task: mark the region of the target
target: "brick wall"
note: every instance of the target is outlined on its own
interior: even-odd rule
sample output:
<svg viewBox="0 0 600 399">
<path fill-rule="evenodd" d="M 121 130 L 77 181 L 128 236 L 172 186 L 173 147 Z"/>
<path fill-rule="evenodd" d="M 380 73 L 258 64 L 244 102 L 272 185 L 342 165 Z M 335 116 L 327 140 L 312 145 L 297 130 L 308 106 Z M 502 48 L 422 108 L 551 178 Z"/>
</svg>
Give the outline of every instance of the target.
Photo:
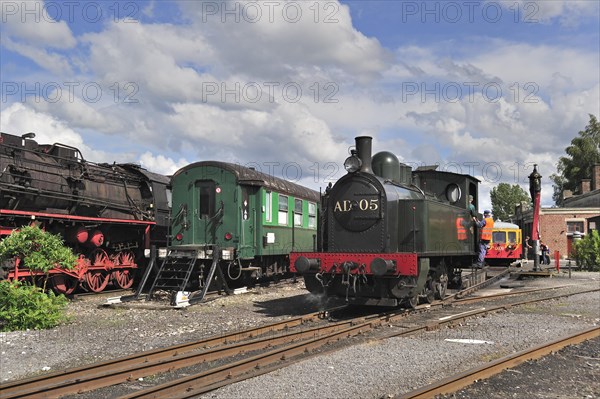
<svg viewBox="0 0 600 399">
<path fill-rule="evenodd" d="M 594 190 L 600 189 L 600 164 L 596 164 L 593 168 L 592 173 L 591 185 L 591 189 Z"/>
<path fill-rule="evenodd" d="M 596 209 L 590 212 L 588 207 L 583 213 L 580 209 L 570 209 L 562 212 L 555 209 L 550 208 L 546 209 L 542 209 L 540 216 L 540 231 L 541 239 L 550 247 L 552 258 L 554 255 L 554 251 L 558 250 L 562 259 L 568 257 L 569 240 L 572 240 L 572 234 L 567 231 L 567 222 L 580 222 L 583 228 L 583 233 L 588 234 L 587 230 L 588 226 L 587 219 L 593 217 L 599 217 L 600 213 Z M 532 213 L 528 213 L 523 221 L 520 221 L 523 227 L 523 238 L 528 235 L 531 236 L 532 222 Z"/>
<path fill-rule="evenodd" d="M 590 192 L 591 186 L 591 180 L 589 179 L 582 179 L 580 183 L 580 187 L 579 194 L 585 194 L 589 192 Z"/>
<path fill-rule="evenodd" d="M 560 251 L 562 257 L 566 257 L 568 245 L 567 240 L 567 224 L 565 219 L 565 215 L 556 214 L 554 215 L 541 215 L 540 220 L 541 240 L 545 242 L 550 248 L 552 257 L 556 250 Z"/>
</svg>

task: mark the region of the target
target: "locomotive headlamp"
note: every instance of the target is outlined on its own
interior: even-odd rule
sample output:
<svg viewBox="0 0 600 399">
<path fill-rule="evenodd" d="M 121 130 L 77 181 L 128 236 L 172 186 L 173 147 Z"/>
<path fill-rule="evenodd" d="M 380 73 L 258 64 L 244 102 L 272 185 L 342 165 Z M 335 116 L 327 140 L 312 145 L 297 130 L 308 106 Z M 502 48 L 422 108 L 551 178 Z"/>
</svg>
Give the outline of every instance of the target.
<svg viewBox="0 0 600 399">
<path fill-rule="evenodd" d="M 362 164 L 362 162 L 357 156 L 353 155 L 352 155 L 345 160 L 344 165 L 344 167 L 348 173 L 353 173 L 357 171 L 361 168 Z"/>
</svg>

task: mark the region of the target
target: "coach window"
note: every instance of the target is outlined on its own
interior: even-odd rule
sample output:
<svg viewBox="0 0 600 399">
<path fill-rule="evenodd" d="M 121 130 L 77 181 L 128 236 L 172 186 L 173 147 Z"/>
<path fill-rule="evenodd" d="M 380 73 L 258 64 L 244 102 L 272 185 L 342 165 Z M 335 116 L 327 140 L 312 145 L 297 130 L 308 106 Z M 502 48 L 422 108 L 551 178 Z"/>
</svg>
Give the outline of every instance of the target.
<svg viewBox="0 0 600 399">
<path fill-rule="evenodd" d="M 272 222 L 272 192 L 265 192 L 265 221 L 268 222 Z"/>
<path fill-rule="evenodd" d="M 310 202 L 308 202 L 308 227 L 312 229 L 316 229 L 316 203 Z"/>
<path fill-rule="evenodd" d="M 279 195 L 279 201 L 278 210 L 279 208 L 278 217 L 278 223 L 281 225 L 288 225 L 288 197 L 284 195 Z"/>
<path fill-rule="evenodd" d="M 295 199 L 294 216 L 294 225 L 297 226 L 302 226 L 303 214 L 303 203 L 301 199 Z"/>
<path fill-rule="evenodd" d="M 198 210 L 200 218 L 206 219 L 211 218 L 214 214 L 214 196 L 215 186 L 214 182 L 210 181 L 201 181 L 196 183 L 198 189 L 199 195 L 199 199 Z"/>
</svg>

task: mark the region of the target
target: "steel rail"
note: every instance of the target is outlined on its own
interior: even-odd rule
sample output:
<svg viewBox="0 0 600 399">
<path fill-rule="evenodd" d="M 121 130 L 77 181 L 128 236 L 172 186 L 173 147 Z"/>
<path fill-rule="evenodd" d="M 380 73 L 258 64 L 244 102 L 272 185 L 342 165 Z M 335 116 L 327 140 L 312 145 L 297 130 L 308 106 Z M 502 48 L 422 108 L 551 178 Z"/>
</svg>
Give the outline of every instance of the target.
<svg viewBox="0 0 600 399">
<path fill-rule="evenodd" d="M 486 287 L 498 281 L 511 272 L 509 268 L 496 275 L 480 283 L 459 291 L 443 299 L 446 300 L 459 299 L 469 294 L 478 290 Z"/>
<path fill-rule="evenodd" d="M 3 383 L 0 387 L 0 398 L 4 399 L 30 396 L 61 384 L 65 384 L 71 381 L 83 382 L 92 374 L 97 378 L 100 373 L 110 373 L 125 367 L 132 367 L 137 364 L 145 364 L 171 358 L 192 351 L 230 344 L 262 335 L 297 327 L 310 321 L 324 317 L 324 310 L 306 315 L 260 327 L 236 332 L 220 336 L 212 337 L 189 343 L 181 344 L 149 351 L 142 352 L 129 356 L 110 360 L 99 363 L 81 366 L 50 374 L 46 374 L 26 379 Z M 335 308 L 328 311 L 339 309 Z M 80 392 L 76 389 L 75 393 Z"/>
<path fill-rule="evenodd" d="M 507 356 L 492 362 L 443 379 L 437 382 L 405 394 L 399 399 L 426 399 L 435 397 L 436 395 L 449 394 L 457 391 L 469 385 L 478 380 L 488 378 L 501 372 L 506 369 L 514 367 L 526 361 L 537 359 L 559 350 L 567 346 L 579 343 L 600 336 L 600 327 L 596 326 L 563 338 L 528 349 L 522 351 L 512 355 Z"/>
<path fill-rule="evenodd" d="M 514 291 L 483 296 L 479 297 L 463 297 L 452 301 L 453 304 L 464 304 L 472 302 L 478 302 L 487 300 L 496 299 L 512 296 L 522 295 L 526 294 L 537 293 L 571 287 L 576 287 L 572 285 L 563 285 L 561 286 L 551 287 L 532 289 L 528 289 L 520 291 Z"/>
<path fill-rule="evenodd" d="M 157 398 L 190 398 L 228 384 L 276 370 L 298 360 L 301 355 L 305 355 L 339 339 L 351 337 L 367 332 L 375 327 L 404 316 L 412 312 L 405 312 L 405 314 L 389 315 L 383 316 L 376 320 L 367 321 L 337 332 L 300 343 L 295 343 L 290 346 L 277 349 L 231 364 L 190 376 L 169 382 L 144 390 L 125 395 L 120 399 Z M 600 288 L 582 292 L 557 295 L 552 297 L 528 300 L 513 304 L 499 306 L 487 309 L 483 308 L 466 312 L 439 320 L 431 321 L 419 326 L 408 328 L 398 333 L 387 334 L 379 339 L 381 340 L 389 338 L 410 335 L 418 332 L 436 329 L 445 324 L 452 324 L 471 317 L 494 312 L 516 306 L 590 292 L 600 291 Z"/>
<path fill-rule="evenodd" d="M 317 312 L 292 319 L 257 328 L 232 333 L 224 336 L 208 338 L 197 342 L 182 344 L 137 354 L 132 356 L 67 370 L 57 373 L 4 384 L 0 388 L 0 398 L 34 397 L 42 393 L 55 396 L 59 394 L 76 393 L 116 384 L 163 371 L 176 369 L 217 359 L 221 359 L 239 353 L 265 349 L 275 345 L 281 345 L 331 333 L 352 325 L 365 324 L 378 325 L 415 313 L 403 310 L 374 315 L 364 316 L 323 327 L 317 327 L 297 332 L 285 333 L 280 336 L 256 340 L 240 345 L 231 344 L 253 338 L 266 333 L 285 330 L 296 327 L 316 318 L 322 318 L 327 312 Z M 219 350 L 215 349 L 198 353 L 189 352 L 225 344 L 230 345 Z M 414 311 L 427 310 L 434 306 L 443 306 L 444 302 L 438 302 L 431 305 L 418 306 Z M 425 328 L 434 328 L 430 322 Z M 406 332 L 417 332 L 417 328 Z M 486 296 L 479 299 L 484 301 Z"/>
</svg>

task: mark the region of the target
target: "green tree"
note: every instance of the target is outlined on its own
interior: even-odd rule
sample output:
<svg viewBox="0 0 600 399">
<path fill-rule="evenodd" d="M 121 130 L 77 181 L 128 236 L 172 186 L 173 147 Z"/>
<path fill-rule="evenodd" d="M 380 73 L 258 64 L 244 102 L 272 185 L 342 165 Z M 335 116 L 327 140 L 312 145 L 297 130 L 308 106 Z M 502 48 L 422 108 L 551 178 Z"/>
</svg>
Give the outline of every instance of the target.
<svg viewBox="0 0 600 399">
<path fill-rule="evenodd" d="M 490 195 L 492 206 L 492 212 L 497 219 L 503 220 L 507 220 L 510 215 L 514 214 L 515 206 L 523 201 L 530 203 L 531 199 L 528 193 L 520 186 L 518 184 L 512 185 L 505 183 L 500 183 L 490 191 Z"/>
<path fill-rule="evenodd" d="M 62 240 L 59 236 L 44 231 L 35 226 L 27 226 L 14 231 L 7 237 L 0 242 L 0 262 L 14 258 L 18 258 L 23 262 L 24 266 L 35 272 L 40 272 L 44 274 L 43 289 L 45 292 L 48 276 L 50 270 L 56 267 L 63 268 L 69 270 L 73 269 L 76 264 L 77 258 L 70 248 L 65 246 Z M 34 285 L 36 281 L 31 281 Z"/>
<path fill-rule="evenodd" d="M 581 180 L 591 178 L 592 170 L 594 164 L 600 163 L 600 124 L 595 116 L 591 114 L 589 123 L 584 130 L 579 132 L 577 137 L 573 138 L 570 145 L 565 150 L 566 156 L 560 157 L 557 166 L 557 173 L 550 176 L 554 187 L 553 199 L 556 204 L 560 204 L 563 190 L 570 190 L 576 193 Z"/>
</svg>

